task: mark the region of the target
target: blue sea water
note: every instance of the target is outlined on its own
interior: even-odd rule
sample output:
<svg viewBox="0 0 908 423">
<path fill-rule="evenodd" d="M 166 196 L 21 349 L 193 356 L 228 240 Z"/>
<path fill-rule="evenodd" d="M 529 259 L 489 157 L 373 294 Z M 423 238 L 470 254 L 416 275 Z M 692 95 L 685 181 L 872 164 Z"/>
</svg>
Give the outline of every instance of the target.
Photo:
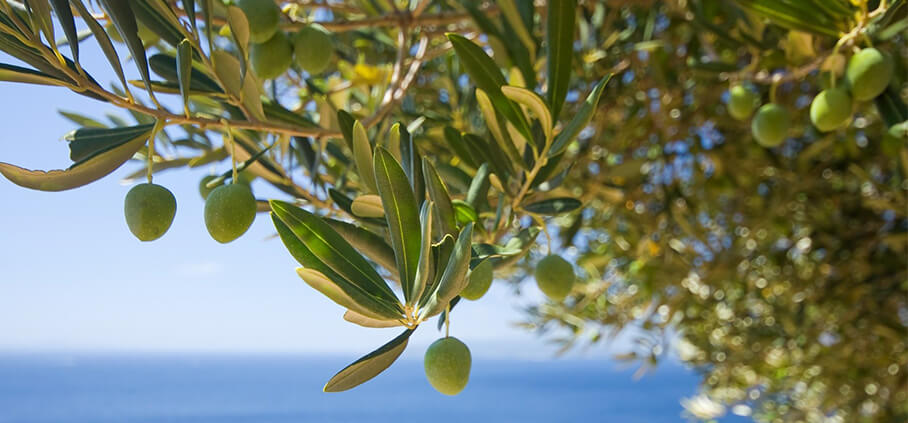
<svg viewBox="0 0 908 423">
<path fill-rule="evenodd" d="M 169 355 L 147 356 L 76 355 L 14 356 L 0 356 L 0 423 L 62 422 L 138 422 L 145 423 L 186 422 L 198 423 L 369 422 L 374 423 L 411 421 L 440 423 L 453 422 L 602 422 L 643 423 L 685 421 L 678 399 L 695 394 L 697 377 L 681 367 L 667 364 L 635 382 L 631 370 L 619 371 L 613 362 L 584 360 L 523 361 L 475 360 L 469 387 L 455 398 L 436 394 L 425 379 L 419 360 L 400 360 L 379 377 L 349 392 L 331 394 L 320 392 L 324 382 L 347 362 L 346 357 L 237 356 Z M 722 422 L 742 421 L 728 418 Z"/>
</svg>

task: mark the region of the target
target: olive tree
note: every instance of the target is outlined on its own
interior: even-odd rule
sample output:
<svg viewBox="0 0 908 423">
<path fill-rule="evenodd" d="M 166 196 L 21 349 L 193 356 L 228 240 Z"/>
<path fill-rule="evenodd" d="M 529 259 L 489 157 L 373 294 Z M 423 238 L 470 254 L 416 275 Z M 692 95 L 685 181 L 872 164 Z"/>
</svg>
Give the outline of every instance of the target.
<svg viewBox="0 0 908 423">
<path fill-rule="evenodd" d="M 705 397 L 766 421 L 892 421 L 908 417 L 908 297 L 908 121 L 907 6 L 905 0 L 699 0 L 651 1 L 237 0 L 102 0 L 0 1 L 0 48 L 13 62 L 0 65 L 0 81 L 57 86 L 128 112 L 132 120 L 103 121 L 67 112 L 78 128 L 66 135 L 73 164 L 64 170 L 39 171 L 0 162 L 0 174 L 31 190 L 61 191 L 97 181 L 123 165 L 138 166 L 133 179 L 147 178 L 125 196 L 125 220 L 141 242 L 166 237 L 178 199 L 152 179 L 160 172 L 213 164 L 224 171 L 197 182 L 205 203 L 204 223 L 214 239 L 225 244 L 243 235 L 259 213 L 268 213 L 302 280 L 341 307 L 345 321 L 371 328 L 401 327 L 401 334 L 337 373 L 324 387 L 327 392 L 349 390 L 386 370 L 406 347 L 409 335 L 433 318 L 440 329 L 456 315 L 459 300 L 480 301 L 494 278 L 514 285 L 533 279 L 548 299 L 526 311 L 525 325 L 569 346 L 604 341 L 632 326 L 637 348 L 623 357 L 651 367 L 672 350 L 702 374 Z M 470 351 L 446 332 L 425 354 L 426 375 L 443 394 L 457 395 L 469 381 Z M 79 61 L 82 48 L 100 48 L 118 79 L 99 83 Z M 276 187 L 281 198 L 255 198 L 253 180 Z M 691 408 L 696 417 L 711 419 L 717 411 Z M 135 66 L 140 80 L 127 79 L 126 66 Z"/>
</svg>

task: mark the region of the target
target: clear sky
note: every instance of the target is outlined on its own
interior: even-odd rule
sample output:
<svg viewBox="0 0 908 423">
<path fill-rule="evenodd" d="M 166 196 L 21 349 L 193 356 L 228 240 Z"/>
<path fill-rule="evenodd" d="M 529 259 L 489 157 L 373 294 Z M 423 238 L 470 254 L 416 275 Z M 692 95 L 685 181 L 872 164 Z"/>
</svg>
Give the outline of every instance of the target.
<svg viewBox="0 0 908 423">
<path fill-rule="evenodd" d="M 167 187 L 177 196 L 177 216 L 167 235 L 157 241 L 142 244 L 129 233 L 123 215 L 123 200 L 129 188 L 120 181 L 139 166 L 133 162 L 99 181 L 71 191 L 50 193 L 29 190 L 0 179 L 0 351 L 57 350 L 337 353 L 352 354 L 365 353 L 394 337 L 399 329 L 365 329 L 341 320 L 343 310 L 304 284 L 294 273 L 297 264 L 273 235 L 271 220 L 261 213 L 246 235 L 227 245 L 218 244 L 206 233 L 202 216 L 203 202 L 196 189 L 200 178 L 215 168 L 168 171 L 155 176 L 155 182 Z M 77 126 L 57 114 L 58 109 L 74 111 L 103 120 L 107 112 L 127 117 L 123 111 L 62 89 L 0 82 L 0 160 L 33 169 L 60 169 L 71 165 L 63 135 Z M 521 318 L 520 305 L 537 301 L 541 295 L 532 284 L 524 284 L 522 297 L 514 298 L 511 288 L 498 281 L 480 302 L 463 302 L 454 314 L 451 333 L 468 343 L 476 356 L 550 357 L 554 350 L 535 335 L 511 326 Z M 114 79 L 97 47 L 90 41 L 83 43 L 83 65 L 97 80 L 110 81 Z M 423 348 L 439 336 L 432 320 L 412 337 L 409 354 L 422 354 Z M 260 181 L 253 186 L 258 197 L 280 196 Z M 598 346 L 584 355 L 605 355 L 606 347 Z M 125 62 L 127 73 L 138 79 L 132 62 Z M 0 62 L 16 63 L 0 52 Z M 227 162 L 216 165 L 219 171 L 227 170 Z"/>
</svg>

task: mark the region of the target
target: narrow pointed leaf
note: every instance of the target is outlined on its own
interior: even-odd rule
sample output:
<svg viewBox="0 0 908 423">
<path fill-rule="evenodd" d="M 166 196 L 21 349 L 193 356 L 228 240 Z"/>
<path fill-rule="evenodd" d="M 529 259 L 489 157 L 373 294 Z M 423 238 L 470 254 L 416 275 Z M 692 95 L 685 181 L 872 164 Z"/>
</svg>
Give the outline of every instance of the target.
<svg viewBox="0 0 908 423">
<path fill-rule="evenodd" d="M 396 306 L 376 297 L 366 290 L 337 273 L 309 249 L 287 224 L 282 221 L 276 214 L 272 212 L 272 220 L 279 236 L 290 254 L 304 267 L 297 270 L 298 275 L 308 284 L 342 307 L 355 310 L 359 313 L 377 319 L 397 319 L 403 316 Z"/>
<path fill-rule="evenodd" d="M 300 241 L 304 245 L 321 261 L 335 272 L 377 298 L 381 299 L 391 304 L 400 304 L 391 289 L 368 262 L 345 240 L 322 219 L 302 209 L 285 202 L 272 200 L 271 205 L 274 215 L 284 223 Z"/>
<path fill-rule="evenodd" d="M 143 80 L 150 96 L 154 97 L 153 91 L 151 87 L 149 71 L 144 45 L 138 34 L 138 28 L 135 16 L 129 0 L 99 0 L 104 7 L 127 46 Z"/>
<path fill-rule="evenodd" d="M 567 147 L 580 133 L 590 122 L 597 109 L 604 88 L 610 80 L 612 75 L 609 74 L 599 81 L 568 125 L 556 136 L 552 146 L 549 151 L 548 157 L 553 157 L 564 151 Z"/>
<path fill-rule="evenodd" d="M 391 272 L 396 272 L 396 263 L 393 249 L 382 237 L 372 232 L 349 223 L 333 219 L 324 219 L 327 223 L 355 248 L 368 258 Z"/>
<path fill-rule="evenodd" d="M 504 86 L 501 88 L 503 94 L 510 99 L 526 107 L 531 110 L 539 122 L 545 135 L 547 143 L 551 141 L 553 125 L 552 115 L 545 103 L 538 95 L 524 88 L 509 86 Z"/>
<path fill-rule="evenodd" d="M 377 189 L 375 176 L 373 168 L 373 150 L 364 127 L 359 121 L 355 121 L 352 130 L 352 137 L 353 153 L 358 175 L 363 183 L 365 188 L 368 192 L 377 193 Z"/>
<path fill-rule="evenodd" d="M 338 125 L 345 141 L 349 149 L 353 150 L 353 128 L 356 121 L 354 117 L 347 112 L 343 110 L 339 110 L 337 113 L 337 119 Z"/>
<path fill-rule="evenodd" d="M 424 291 L 432 271 L 433 259 L 432 249 L 433 215 L 434 206 L 431 200 L 424 204 L 420 214 L 421 226 L 421 242 L 418 267 L 416 272 L 415 281 L 412 294 L 410 296 L 410 301 L 408 305 L 412 305 L 418 302 Z"/>
<path fill-rule="evenodd" d="M 79 161 L 66 170 L 54 170 L 50 171 L 30 170 L 9 164 L 0 162 L 0 173 L 14 183 L 27 188 L 45 191 L 61 191 L 75 188 L 85 185 L 101 178 L 114 171 L 131 158 L 146 142 L 151 132 L 150 126 L 147 131 L 129 138 L 120 139 L 118 143 L 113 143 L 104 149 L 98 150 Z"/>
<path fill-rule="evenodd" d="M 525 210 L 532 213 L 552 216 L 567 213 L 578 209 L 582 206 L 582 202 L 574 198 L 566 197 L 557 197 L 543 200 L 529 204 L 523 207 Z"/>
<path fill-rule="evenodd" d="M 197 22 L 196 7 L 195 0 L 183 0 L 182 4 L 185 11 L 193 32 L 197 32 Z"/>
<path fill-rule="evenodd" d="M 373 312 L 366 306 L 355 299 L 350 295 L 341 287 L 343 283 L 320 272 L 313 269 L 300 267 L 296 270 L 301 279 L 313 288 L 327 297 L 337 304 L 351 310 L 355 310 L 358 314 L 375 319 L 385 318 L 377 313 Z"/>
<path fill-rule="evenodd" d="M 500 88 L 507 83 L 500 70 L 491 58 L 477 45 L 465 37 L 450 32 L 447 36 L 465 69 L 477 87 L 481 89 L 487 93 L 496 110 L 501 113 L 509 120 L 524 134 L 529 138 L 530 134 L 529 127 L 525 119 L 512 102 L 503 95 Z"/>
<path fill-rule="evenodd" d="M 419 308 L 422 308 L 432 300 L 437 289 L 447 263 L 453 251 L 456 240 L 452 235 L 448 234 L 443 237 L 441 241 L 432 245 L 432 251 L 433 259 L 432 272 L 418 304 Z"/>
<path fill-rule="evenodd" d="M 456 242 L 452 253 L 446 264 L 445 268 L 433 297 L 426 306 L 424 317 L 428 318 L 441 312 L 454 297 L 458 295 L 465 288 L 468 283 L 466 275 L 469 270 L 471 251 L 473 224 L 468 224 L 460 233 Z"/>
<path fill-rule="evenodd" d="M 347 321 L 363 327 L 372 328 L 386 328 L 403 326 L 402 322 L 398 320 L 384 320 L 372 318 L 361 314 L 352 310 L 348 310 L 343 314 L 343 319 Z"/>
<path fill-rule="evenodd" d="M 107 59 L 122 85 L 124 90 L 128 91 L 128 85 L 119 58 L 113 45 L 107 33 L 99 23 L 95 19 L 84 5 L 81 0 L 70 0 L 70 3 L 75 7 L 77 12 L 86 24 L 104 53 Z"/>
<path fill-rule="evenodd" d="M 575 26 L 575 18 L 577 11 L 576 0 L 549 0 L 547 10 L 546 40 L 547 48 L 547 67 L 548 83 L 547 95 L 551 110 L 551 114 L 556 120 L 559 115 L 568 91 L 572 69 L 573 49 Z"/>
<path fill-rule="evenodd" d="M 50 0 L 57 17 L 57 19 L 63 30 L 72 53 L 73 59 L 76 63 L 79 63 L 79 35 L 75 23 L 71 7 L 68 0 Z"/>
<path fill-rule="evenodd" d="M 382 203 L 382 200 L 378 195 L 367 194 L 366 195 L 362 195 L 356 198 L 351 205 L 351 209 L 354 215 L 365 218 L 384 218 L 385 214 Z"/>
<path fill-rule="evenodd" d="M 39 71 L 13 65 L 5 64 L 0 63 L 0 81 L 23 83 L 42 85 L 59 86 L 65 86 L 67 82 Z"/>
<path fill-rule="evenodd" d="M 74 162 L 78 162 L 87 158 L 101 151 L 107 150 L 124 142 L 124 140 L 129 140 L 149 134 L 155 124 L 147 124 L 129 127 L 103 128 L 81 128 L 71 132 L 63 137 L 69 142 L 70 154 L 70 159 Z"/>
<path fill-rule="evenodd" d="M 500 148 L 507 156 L 512 163 L 517 163 L 522 167 L 526 167 L 518 147 L 514 145 L 512 138 L 504 131 L 497 117 L 497 112 L 487 94 L 482 89 L 476 89 L 476 95 L 477 103 L 484 118 L 488 128 Z"/>
<path fill-rule="evenodd" d="M 469 187 L 465 201 L 476 210 L 480 210 L 489 204 L 487 198 L 490 185 L 489 178 L 489 167 L 487 163 L 484 163 L 477 171 Z"/>
<path fill-rule="evenodd" d="M 386 149 L 379 147 L 376 151 L 374 158 L 374 165 L 376 182 L 388 223 L 389 233 L 395 253 L 398 271 L 405 298 L 409 302 L 409 295 L 412 294 L 419 257 L 420 243 L 419 232 L 412 230 L 419 227 L 419 215 L 417 204 L 408 180 L 402 168 Z"/>
<path fill-rule="evenodd" d="M 428 190 L 429 197 L 433 202 L 438 213 L 436 218 L 440 225 L 439 229 L 442 234 L 456 234 L 457 226 L 451 198 L 447 188 L 435 167 L 429 160 L 423 160 L 423 165 L 424 169 L 423 173 L 426 180 L 426 186 Z"/>
<path fill-rule="evenodd" d="M 167 54 L 159 53 L 149 57 L 149 66 L 153 72 L 168 81 L 176 83 L 180 83 L 182 77 L 179 72 L 179 68 L 186 65 L 181 65 L 177 57 Z M 189 79 L 192 91 L 218 93 L 223 92 L 220 86 L 214 80 L 197 68 L 192 66 L 191 51 L 182 56 L 189 57 L 190 74 Z"/>
<path fill-rule="evenodd" d="M 177 73 L 179 84 L 180 92 L 183 102 L 184 112 L 186 116 L 190 116 L 189 103 L 189 98 L 191 90 L 192 60 L 192 48 L 189 40 L 185 39 L 177 46 Z"/>
<path fill-rule="evenodd" d="M 38 22 L 38 26 L 45 35 L 46 40 L 50 43 L 55 43 L 56 39 L 54 32 L 54 26 L 51 14 L 51 6 L 48 0 L 31 0 L 24 3 L 30 10 L 31 14 Z"/>
<path fill-rule="evenodd" d="M 336 374 L 327 382 L 323 390 L 327 392 L 339 392 L 351 389 L 375 377 L 389 367 L 401 354 L 407 346 L 408 340 L 414 329 L 407 329 L 403 333 L 374 351 L 359 359 Z"/>
</svg>

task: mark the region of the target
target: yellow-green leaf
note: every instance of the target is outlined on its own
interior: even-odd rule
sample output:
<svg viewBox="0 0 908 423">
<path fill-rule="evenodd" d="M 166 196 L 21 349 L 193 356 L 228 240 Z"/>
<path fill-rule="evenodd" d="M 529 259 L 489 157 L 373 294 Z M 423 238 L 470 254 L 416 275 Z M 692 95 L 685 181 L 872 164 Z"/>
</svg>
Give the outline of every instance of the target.
<svg viewBox="0 0 908 423">
<path fill-rule="evenodd" d="M 341 370 L 330 379 L 322 389 L 326 392 L 339 392 L 351 389 L 373 378 L 389 367 L 401 354 L 407 346 L 408 340 L 414 329 L 407 329 L 402 334 Z"/>
</svg>

